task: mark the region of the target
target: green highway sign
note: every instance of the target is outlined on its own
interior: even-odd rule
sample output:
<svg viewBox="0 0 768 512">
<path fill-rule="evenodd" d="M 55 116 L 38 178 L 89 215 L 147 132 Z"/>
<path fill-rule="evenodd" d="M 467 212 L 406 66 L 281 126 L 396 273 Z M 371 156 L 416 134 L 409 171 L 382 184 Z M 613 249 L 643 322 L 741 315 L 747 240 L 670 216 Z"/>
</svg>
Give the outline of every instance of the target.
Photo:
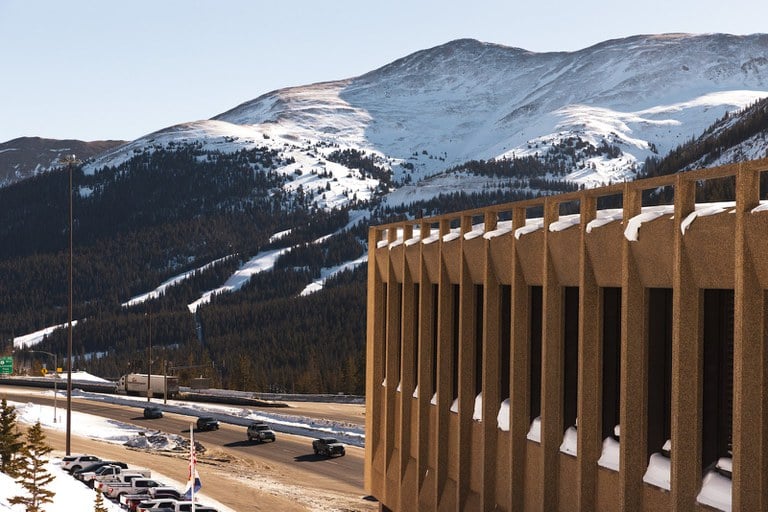
<svg viewBox="0 0 768 512">
<path fill-rule="evenodd" d="M 0 357 L 0 374 L 13 374 L 13 359 L 10 355 L 6 357 Z"/>
</svg>

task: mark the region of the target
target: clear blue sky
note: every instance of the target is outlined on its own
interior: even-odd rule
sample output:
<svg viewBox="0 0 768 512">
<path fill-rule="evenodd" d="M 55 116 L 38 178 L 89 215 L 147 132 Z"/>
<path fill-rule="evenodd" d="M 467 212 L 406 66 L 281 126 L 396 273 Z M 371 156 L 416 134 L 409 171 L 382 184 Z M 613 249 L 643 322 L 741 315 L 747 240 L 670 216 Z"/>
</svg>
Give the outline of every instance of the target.
<svg viewBox="0 0 768 512">
<path fill-rule="evenodd" d="M 264 93 L 287 86 L 352 77 L 374 69 L 413 52 L 465 37 L 541 52 L 578 50 L 607 39 L 639 34 L 672 32 L 749 34 L 768 31 L 768 2 L 756 0 L 648 0 L 643 2 L 548 0 L 517 2 L 506 0 L 385 0 L 249 0 L 0 0 L 0 143 L 21 136 L 83 139 L 132 139 L 176 123 L 208 118 Z"/>
</svg>

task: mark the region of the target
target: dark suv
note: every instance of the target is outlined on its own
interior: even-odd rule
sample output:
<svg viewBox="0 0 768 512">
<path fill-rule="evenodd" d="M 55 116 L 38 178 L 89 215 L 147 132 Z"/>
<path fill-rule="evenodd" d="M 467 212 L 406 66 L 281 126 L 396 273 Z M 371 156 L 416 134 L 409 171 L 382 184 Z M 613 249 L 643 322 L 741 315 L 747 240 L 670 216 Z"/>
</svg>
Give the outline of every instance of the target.
<svg viewBox="0 0 768 512">
<path fill-rule="evenodd" d="M 215 418 L 211 417 L 200 417 L 197 421 L 197 430 L 203 431 L 218 430 L 219 428 L 219 422 Z"/>
<path fill-rule="evenodd" d="M 161 408 L 157 406 L 146 406 L 143 411 L 143 415 L 145 419 L 157 419 L 163 417 L 163 412 Z"/>
<path fill-rule="evenodd" d="M 344 445 L 334 438 L 329 437 L 325 437 L 314 440 L 312 444 L 315 455 L 324 455 L 328 457 L 332 457 L 336 455 L 341 456 L 345 456 L 345 449 Z"/>
<path fill-rule="evenodd" d="M 275 441 L 276 437 L 274 431 L 272 431 L 266 423 L 260 422 L 251 423 L 247 428 L 247 436 L 249 441 L 255 440 L 259 442 L 271 441 Z"/>
</svg>

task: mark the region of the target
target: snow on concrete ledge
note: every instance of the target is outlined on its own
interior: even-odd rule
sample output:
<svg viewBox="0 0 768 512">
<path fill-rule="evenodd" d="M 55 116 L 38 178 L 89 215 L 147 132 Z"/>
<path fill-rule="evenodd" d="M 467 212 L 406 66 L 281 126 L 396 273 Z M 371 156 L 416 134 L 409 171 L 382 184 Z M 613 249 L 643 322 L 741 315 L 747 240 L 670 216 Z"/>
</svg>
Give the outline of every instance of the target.
<svg viewBox="0 0 768 512">
<path fill-rule="evenodd" d="M 702 483 L 702 487 L 697 497 L 697 502 L 720 510 L 730 512 L 732 509 L 732 482 L 730 478 L 719 473 L 715 470 L 710 470 L 704 477 Z"/>
<path fill-rule="evenodd" d="M 596 218 L 588 222 L 586 228 L 586 233 L 591 233 L 594 228 L 598 228 L 613 222 L 623 220 L 623 209 L 606 209 L 604 210 L 598 210 L 597 213 Z"/>
<path fill-rule="evenodd" d="M 526 219 L 526 225 L 516 229 L 514 235 L 516 239 L 520 239 L 521 236 L 531 233 L 543 228 L 543 218 L 536 218 L 534 219 Z"/>
<path fill-rule="evenodd" d="M 472 230 L 464 234 L 464 239 L 469 240 L 477 238 L 483 236 L 485 232 L 485 225 L 483 224 L 472 225 Z"/>
<path fill-rule="evenodd" d="M 548 228 L 550 232 L 559 232 L 580 224 L 580 214 L 574 214 L 570 215 L 564 216 L 559 217 L 559 220 L 550 224 Z"/>
<path fill-rule="evenodd" d="M 560 446 L 560 452 L 576 457 L 577 455 L 577 448 L 578 434 L 577 429 L 573 426 L 571 426 L 565 431 L 562 442 Z"/>
<path fill-rule="evenodd" d="M 641 226 L 644 223 L 652 221 L 662 216 L 672 214 L 674 211 L 674 205 L 661 205 L 663 206 L 651 207 L 646 207 L 642 209 L 642 213 L 633 217 L 627 222 L 627 226 L 624 233 L 625 237 L 630 241 L 638 241 L 638 233 Z"/>
<path fill-rule="evenodd" d="M 527 435 L 527 439 L 535 442 L 540 443 L 541 437 L 541 420 L 540 416 L 535 418 L 532 422 Z"/>
<path fill-rule="evenodd" d="M 482 421 L 482 406 L 483 404 L 482 393 L 479 393 L 475 398 L 473 414 L 473 421 Z"/>
<path fill-rule="evenodd" d="M 655 452 L 650 457 L 648 467 L 643 477 L 643 482 L 647 483 L 666 490 L 670 490 L 671 487 L 670 482 L 671 466 L 669 458 L 658 452 Z"/>
<path fill-rule="evenodd" d="M 619 471 L 620 463 L 620 443 L 610 436 L 603 441 L 603 446 L 601 456 L 598 461 L 599 466 L 615 471 Z"/>
<path fill-rule="evenodd" d="M 488 240 L 510 233 L 512 230 L 512 221 L 502 221 L 497 224 L 497 228 L 488 232 L 483 235 L 484 238 Z"/>
<path fill-rule="evenodd" d="M 501 403 L 499 411 L 497 415 L 497 424 L 499 429 L 503 431 L 509 431 L 510 411 L 510 407 L 511 403 L 509 397 Z"/>
<path fill-rule="evenodd" d="M 421 237 L 420 233 L 416 233 L 413 237 L 406 240 L 404 245 L 407 247 L 414 245 L 420 242 L 421 241 Z"/>
<path fill-rule="evenodd" d="M 766 211 L 768 211 L 768 201 L 764 200 L 759 202 L 761 203 L 756 207 L 751 210 L 751 213 L 756 213 Z"/>
<path fill-rule="evenodd" d="M 729 202 L 697 204 L 695 210 L 688 215 L 681 223 L 680 228 L 683 235 L 685 234 L 688 228 L 696 218 L 714 215 L 725 212 L 725 211 L 730 209 L 732 212 L 736 202 L 730 202 Z"/>
<path fill-rule="evenodd" d="M 451 242 L 451 241 L 459 239 L 461 235 L 460 234 L 457 230 L 452 230 L 451 232 L 443 236 L 442 239 L 443 242 Z"/>
</svg>

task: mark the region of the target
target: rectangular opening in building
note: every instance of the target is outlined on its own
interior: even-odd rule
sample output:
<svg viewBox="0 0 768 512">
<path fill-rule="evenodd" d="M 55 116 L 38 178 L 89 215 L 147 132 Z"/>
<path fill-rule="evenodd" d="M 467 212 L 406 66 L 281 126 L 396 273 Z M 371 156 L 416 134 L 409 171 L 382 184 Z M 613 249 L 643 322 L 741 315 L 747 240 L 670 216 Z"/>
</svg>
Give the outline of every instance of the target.
<svg viewBox="0 0 768 512">
<path fill-rule="evenodd" d="M 455 400 L 458 398 L 459 381 L 459 345 L 460 333 L 459 329 L 460 323 L 460 286 L 457 284 L 451 284 L 451 334 L 452 356 L 451 374 L 452 382 L 452 399 Z"/>
<path fill-rule="evenodd" d="M 613 436 L 615 427 L 620 421 L 620 375 L 621 339 L 621 288 L 616 287 L 602 288 L 602 435 L 602 439 Z"/>
<path fill-rule="evenodd" d="M 411 369 L 413 377 L 414 389 L 419 387 L 419 367 L 420 363 L 419 356 L 419 349 L 421 341 L 419 336 L 420 331 L 419 327 L 421 314 L 421 307 L 420 286 L 418 282 L 413 285 L 414 306 L 413 310 L 412 327 L 412 367 Z"/>
<path fill-rule="evenodd" d="M 432 318 L 431 341 L 432 345 L 431 362 L 431 384 L 430 395 L 434 395 L 437 391 L 438 357 L 438 322 L 439 318 L 438 313 L 439 287 L 437 284 L 432 284 L 431 289 L 431 308 Z"/>
<path fill-rule="evenodd" d="M 564 287 L 563 316 L 563 392 L 563 431 L 576 424 L 578 392 L 578 340 L 579 308 L 579 287 Z"/>
<path fill-rule="evenodd" d="M 671 437 L 671 369 L 672 361 L 671 357 L 672 339 L 672 308 L 673 290 L 669 288 L 650 288 L 648 292 L 648 389 L 647 402 L 648 417 L 647 440 L 647 457 L 656 452 L 663 452 L 663 446 Z"/>
<path fill-rule="evenodd" d="M 388 313 L 388 284 L 383 282 L 381 289 L 381 296 L 379 300 L 382 305 L 383 322 L 381 322 L 382 329 L 381 338 L 382 342 L 381 345 L 383 354 L 381 354 L 383 363 L 383 381 L 386 382 L 387 370 L 388 353 L 387 332 L 389 320 Z"/>
<path fill-rule="evenodd" d="M 532 421 L 541 415 L 541 386 L 542 330 L 542 301 L 543 295 L 541 286 L 532 286 L 529 288 L 530 298 L 530 346 L 530 379 L 529 383 L 530 387 L 530 421 Z"/>
<path fill-rule="evenodd" d="M 702 473 L 706 471 L 716 464 L 720 457 L 731 457 L 732 425 L 733 367 L 734 299 L 734 290 L 720 289 L 708 289 L 704 291 L 703 312 L 703 390 L 702 402 L 703 406 L 702 439 Z"/>
<path fill-rule="evenodd" d="M 484 293 L 484 285 L 474 285 L 475 298 L 474 296 L 475 304 L 475 372 L 475 395 L 482 393 L 483 366 L 483 339 Z"/>
<path fill-rule="evenodd" d="M 510 397 L 510 365 L 511 343 L 511 285 L 500 285 L 500 298 L 499 302 L 500 312 L 499 316 L 500 322 L 500 355 L 501 359 L 500 364 L 500 398 L 502 402 Z"/>
<path fill-rule="evenodd" d="M 394 345 L 394 354 L 397 359 L 393 362 L 395 371 L 393 386 L 399 386 L 401 379 L 401 368 L 403 340 L 402 325 L 403 313 L 402 309 L 403 305 L 403 283 L 396 283 L 394 291 L 393 302 L 393 311 L 397 314 L 397 318 L 394 319 L 390 327 L 393 331 L 392 338 Z"/>
</svg>

